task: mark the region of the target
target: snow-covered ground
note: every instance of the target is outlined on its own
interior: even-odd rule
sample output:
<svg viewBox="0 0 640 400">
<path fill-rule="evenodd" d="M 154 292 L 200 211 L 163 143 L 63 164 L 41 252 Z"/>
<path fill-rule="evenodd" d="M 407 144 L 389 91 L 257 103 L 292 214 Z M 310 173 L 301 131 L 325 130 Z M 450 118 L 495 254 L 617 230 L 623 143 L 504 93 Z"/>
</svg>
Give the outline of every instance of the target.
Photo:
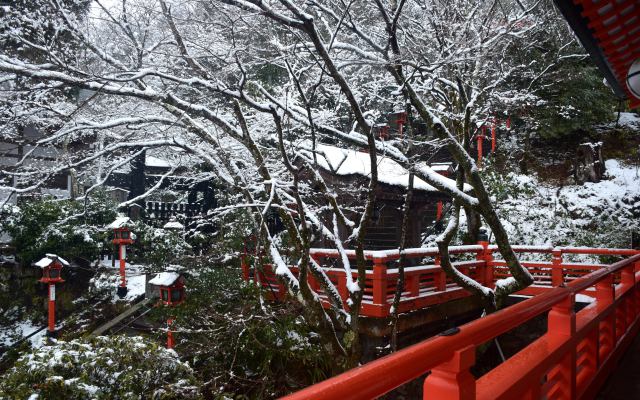
<svg viewBox="0 0 640 400">
<path fill-rule="evenodd" d="M 512 243 L 531 245 L 573 245 L 619 247 L 628 247 L 630 242 L 630 231 L 640 229 L 640 171 L 637 166 L 623 165 L 618 160 L 606 160 L 607 178 L 601 182 L 558 187 L 542 184 L 534 177 L 512 173 L 502 178 L 501 187 L 493 190 L 495 202 L 504 225 L 510 235 Z"/>
<path fill-rule="evenodd" d="M 90 280 L 90 292 L 110 291 L 113 302 L 120 301 L 133 301 L 145 294 L 146 276 L 142 265 L 125 263 L 127 284 L 128 291 L 126 296 L 122 299 L 118 297 L 116 292 L 120 279 L 117 259 L 115 269 L 111 268 L 111 260 L 103 259 L 101 263 L 103 267 L 108 267 L 107 271 L 100 272 Z"/>
<path fill-rule="evenodd" d="M 30 321 L 22 321 L 11 326 L 0 328 L 0 345 L 7 347 L 12 345 L 22 338 L 31 334 L 42 328 L 42 325 L 37 325 Z M 46 331 L 47 330 L 43 329 L 29 338 L 32 347 L 41 347 Z"/>
<path fill-rule="evenodd" d="M 622 112 L 618 121 L 619 125 L 633 129 L 640 129 L 640 117 L 638 114 L 629 112 Z"/>
</svg>

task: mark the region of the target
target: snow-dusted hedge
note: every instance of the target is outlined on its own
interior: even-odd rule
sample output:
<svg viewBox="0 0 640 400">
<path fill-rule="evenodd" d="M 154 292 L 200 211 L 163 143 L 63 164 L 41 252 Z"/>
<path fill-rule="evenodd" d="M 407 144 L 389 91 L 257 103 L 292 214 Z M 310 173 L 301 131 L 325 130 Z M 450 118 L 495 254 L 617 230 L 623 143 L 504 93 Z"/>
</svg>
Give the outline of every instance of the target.
<svg viewBox="0 0 640 400">
<path fill-rule="evenodd" d="M 59 200 L 48 198 L 33 200 L 12 208 L 3 217 L 3 228 L 11 237 L 20 260 L 25 266 L 38 259 L 45 253 L 54 253 L 69 259 L 76 257 L 83 257 L 87 259 L 95 259 L 99 253 L 109 241 L 112 232 L 104 227 L 115 218 L 117 205 L 102 192 L 97 192 L 86 202 L 86 209 L 84 202 L 67 199 Z"/>
<path fill-rule="evenodd" d="M 5 375 L 0 383 L 0 399 L 150 399 L 200 399 L 197 382 L 190 367 L 179 360 L 175 353 L 140 337 L 110 336 L 112 337 L 97 337 L 86 340 L 60 341 L 51 346 L 45 346 L 21 357 Z"/>
</svg>

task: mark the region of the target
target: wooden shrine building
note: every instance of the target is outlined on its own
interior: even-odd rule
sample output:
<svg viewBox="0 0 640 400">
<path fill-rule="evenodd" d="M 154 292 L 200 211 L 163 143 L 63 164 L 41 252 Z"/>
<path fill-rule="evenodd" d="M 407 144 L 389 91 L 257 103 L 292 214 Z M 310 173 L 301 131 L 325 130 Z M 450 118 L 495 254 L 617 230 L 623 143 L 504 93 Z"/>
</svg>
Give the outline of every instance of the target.
<svg viewBox="0 0 640 400">
<path fill-rule="evenodd" d="M 409 172 L 394 160 L 379 154 L 377 158 L 378 168 L 378 184 L 376 188 L 376 202 L 372 217 L 368 223 L 365 238 L 365 247 L 369 250 L 397 249 L 400 245 L 403 211 L 409 180 Z M 354 220 L 359 219 L 364 209 L 371 172 L 369 153 L 336 147 L 320 143 L 317 147 L 317 157 L 320 173 L 329 187 L 338 195 L 338 203 L 348 210 L 347 216 Z M 451 198 L 415 176 L 409 218 L 407 247 L 420 247 L 424 237 L 434 232 L 434 227 L 440 216 L 438 203 L 449 203 Z M 439 165 L 434 169 L 444 176 L 451 173 L 451 169 Z M 340 238 L 345 241 L 348 237 L 348 230 L 343 226 L 339 226 Z M 319 247 L 334 247 L 324 238 L 313 245 Z M 328 211 L 324 223 L 331 227 L 332 216 Z"/>
</svg>

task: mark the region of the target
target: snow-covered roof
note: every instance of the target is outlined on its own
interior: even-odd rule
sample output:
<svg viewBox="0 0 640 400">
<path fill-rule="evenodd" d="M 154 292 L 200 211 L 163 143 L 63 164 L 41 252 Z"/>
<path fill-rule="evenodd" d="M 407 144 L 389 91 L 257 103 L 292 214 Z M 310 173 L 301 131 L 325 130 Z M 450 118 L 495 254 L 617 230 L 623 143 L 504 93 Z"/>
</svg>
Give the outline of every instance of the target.
<svg viewBox="0 0 640 400">
<path fill-rule="evenodd" d="M 165 229 L 184 229 L 184 225 L 177 221 L 173 220 L 166 223 L 163 227 Z"/>
<path fill-rule="evenodd" d="M 316 147 L 318 154 L 317 160 L 320 167 L 341 176 L 352 175 L 359 175 L 367 177 L 371 176 L 370 159 L 370 154 L 349 149 L 344 149 L 324 144 L 320 144 Z M 379 154 L 377 155 L 378 175 L 378 180 L 383 183 L 396 186 L 408 187 L 409 177 L 409 172 L 403 167 L 395 161 L 388 157 Z M 415 176 L 414 181 L 414 188 L 420 190 L 433 192 L 437 192 L 438 190 Z M 455 181 L 445 177 L 443 179 L 450 180 L 452 186 L 455 186 Z"/>
<path fill-rule="evenodd" d="M 150 284 L 158 286 L 171 286 L 179 279 L 181 275 L 175 272 L 163 272 L 156 274 L 156 276 L 149 281 Z"/>
<path fill-rule="evenodd" d="M 69 266 L 68 262 L 62 258 L 54 254 L 46 254 L 46 256 L 33 265 L 38 267 L 43 268 L 47 267 L 55 261 L 59 261 L 63 266 Z"/>
<path fill-rule="evenodd" d="M 171 168 L 171 164 L 167 161 L 163 159 L 152 156 L 147 155 L 145 158 L 145 166 L 151 167 L 166 168 Z"/>
<path fill-rule="evenodd" d="M 444 162 L 440 163 L 434 163 L 430 164 L 431 169 L 432 169 L 437 172 L 447 171 L 452 167 L 452 163 L 448 162 Z"/>
<path fill-rule="evenodd" d="M 125 227 L 131 224 L 129 223 L 131 222 L 129 217 L 117 217 L 108 227 L 108 228 L 113 229 Z"/>
</svg>

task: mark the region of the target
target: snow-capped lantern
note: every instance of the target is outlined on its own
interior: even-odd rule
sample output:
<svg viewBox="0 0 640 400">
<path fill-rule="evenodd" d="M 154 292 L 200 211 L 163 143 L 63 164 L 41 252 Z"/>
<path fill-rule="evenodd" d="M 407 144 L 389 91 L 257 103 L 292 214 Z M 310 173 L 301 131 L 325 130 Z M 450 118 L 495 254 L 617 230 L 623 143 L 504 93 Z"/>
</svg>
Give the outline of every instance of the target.
<svg viewBox="0 0 640 400">
<path fill-rule="evenodd" d="M 176 232 L 184 230 L 184 225 L 179 222 L 174 218 L 171 218 L 163 227 L 164 229 L 172 231 L 176 231 Z"/>
<path fill-rule="evenodd" d="M 121 280 L 120 284 L 117 289 L 117 293 L 120 298 L 122 298 L 127 295 L 126 276 L 125 266 L 126 264 L 126 246 L 132 244 L 133 244 L 135 236 L 129 229 L 131 222 L 128 217 L 117 217 L 108 227 L 114 231 L 113 245 L 118 246 L 119 260 L 119 272 Z"/>
<path fill-rule="evenodd" d="M 407 113 L 403 111 L 399 112 L 396 112 L 395 115 L 396 119 L 396 123 L 401 124 L 406 124 L 407 120 Z"/>
<path fill-rule="evenodd" d="M 185 300 L 185 293 L 184 276 L 176 272 L 163 272 L 157 274 L 154 278 L 149 281 L 149 284 L 156 286 L 159 290 L 160 300 L 163 304 L 172 307 L 179 305 Z M 167 348 L 172 349 L 175 344 L 173 333 L 171 327 L 175 321 L 175 317 L 169 317 L 167 321 Z"/>
<path fill-rule="evenodd" d="M 46 256 L 34 264 L 36 266 L 42 268 L 42 278 L 38 281 L 48 284 L 48 323 L 47 336 L 52 337 L 56 336 L 55 325 L 55 301 L 56 291 L 55 284 L 64 282 L 61 276 L 61 271 L 64 266 L 69 266 L 68 262 L 62 258 L 54 254 L 46 254 Z"/>
<path fill-rule="evenodd" d="M 149 284 L 156 286 L 158 288 L 161 302 L 166 305 L 171 306 L 176 306 L 185 301 L 185 291 L 184 276 L 176 272 L 163 272 L 157 274 L 154 278 L 149 281 Z"/>
<path fill-rule="evenodd" d="M 489 237 L 486 229 L 482 228 L 481 228 L 478 230 L 477 239 L 478 242 L 487 242 L 489 241 Z"/>
<path fill-rule="evenodd" d="M 636 98 L 640 99 L 640 58 L 638 58 L 630 67 L 627 77 L 627 86 L 630 91 Z"/>
<path fill-rule="evenodd" d="M 129 228 L 130 223 L 130 219 L 127 217 L 117 217 L 108 227 L 114 230 L 114 234 L 113 245 L 129 245 L 134 242 L 132 233 Z"/>
<path fill-rule="evenodd" d="M 46 256 L 34 264 L 36 266 L 42 268 L 42 277 L 39 281 L 44 283 L 51 284 L 60 283 L 64 282 L 61 276 L 61 271 L 64 266 L 69 266 L 69 263 L 60 257 L 54 254 L 46 254 Z"/>
</svg>

